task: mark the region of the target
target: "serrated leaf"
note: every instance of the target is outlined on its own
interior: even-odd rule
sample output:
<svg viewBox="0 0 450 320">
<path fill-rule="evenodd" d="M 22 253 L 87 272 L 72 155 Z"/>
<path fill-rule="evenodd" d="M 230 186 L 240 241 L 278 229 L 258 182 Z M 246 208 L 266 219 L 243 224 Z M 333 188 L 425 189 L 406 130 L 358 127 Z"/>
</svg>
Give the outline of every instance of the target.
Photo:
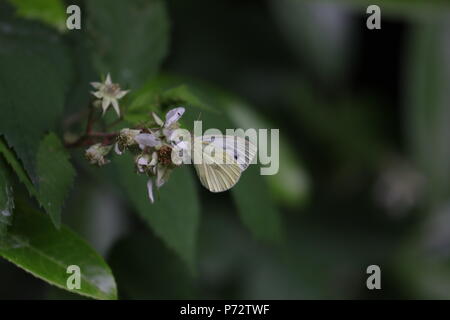
<svg viewBox="0 0 450 320">
<path fill-rule="evenodd" d="M 11 224 L 13 215 L 14 203 L 13 192 L 12 187 L 8 179 L 5 168 L 2 161 L 0 161 L 0 242 L 2 241 L 4 236 L 6 235 L 7 229 Z"/>
<path fill-rule="evenodd" d="M 31 196 L 37 198 L 37 191 L 28 177 L 27 174 L 18 160 L 12 151 L 8 147 L 4 141 L 0 138 L 0 154 L 2 154 L 6 161 L 11 167 L 14 171 L 18 177 L 19 181 L 24 184 L 28 191 Z"/>
<path fill-rule="evenodd" d="M 117 294 L 115 280 L 109 267 L 99 255 L 84 241 L 66 227 L 56 230 L 49 219 L 41 213 L 20 203 L 16 209 L 14 222 L 7 235 L 9 245 L 0 248 L 0 255 L 6 259 L 48 283 L 69 291 L 96 299 L 117 299 Z M 81 273 L 81 289 L 68 289 L 67 284 L 68 277 L 67 268 L 72 265 L 79 266 Z"/>
<path fill-rule="evenodd" d="M 69 190 L 73 183 L 75 175 L 74 169 L 68 159 L 69 157 L 60 140 L 53 134 L 49 134 L 41 141 L 37 157 L 37 167 L 39 179 L 39 201 L 51 218 L 53 223 L 59 228 L 61 224 L 61 210 Z"/>
<path fill-rule="evenodd" d="M 137 88 L 147 80 L 156 74 L 161 63 L 167 52 L 169 35 L 169 26 L 165 3 L 161 0 L 152 0 L 148 1 L 138 0 L 97 0 L 95 1 L 87 1 L 88 29 L 91 35 L 94 52 L 94 60 L 100 73 L 105 74 L 110 72 L 113 79 L 119 83 Z"/>
<path fill-rule="evenodd" d="M 196 251 L 197 232 L 199 221 L 199 205 L 198 196 L 192 173 L 188 167 L 175 168 L 168 182 L 162 186 L 153 204 L 149 201 L 146 184 L 148 179 L 145 175 L 139 175 L 135 172 L 134 165 L 134 158 L 126 154 L 115 159 L 118 176 L 126 195 L 129 199 L 139 214 L 149 225 L 155 233 L 158 236 L 186 262 L 193 270 Z"/>
<path fill-rule="evenodd" d="M 0 102 L 2 113 L 0 120 L 0 134 L 4 135 L 9 146 L 13 147 L 31 178 L 35 182 L 37 181 L 36 166 L 36 155 L 40 141 L 45 131 L 54 129 L 64 108 L 65 96 L 70 78 L 71 66 L 66 49 L 60 37 L 55 33 L 38 24 L 1 17 L 0 41 L 1 45 L 0 58 Z"/>
<path fill-rule="evenodd" d="M 29 19 L 38 20 L 56 28 L 61 31 L 66 30 L 66 22 L 67 16 L 63 4 L 62 0 L 31 0 L 26 1 L 22 0 L 9 0 L 10 3 L 14 5 L 17 9 L 17 14 L 21 17 Z"/>
<path fill-rule="evenodd" d="M 61 143 L 57 137 L 53 134 L 49 134 L 41 142 L 37 158 L 37 175 L 40 183 L 38 188 L 32 184 L 21 164 L 12 151 L 6 145 L 1 139 L 0 142 L 0 154 L 3 154 L 6 161 L 12 168 L 17 175 L 19 179 L 25 186 L 32 197 L 34 197 L 50 216 L 56 227 L 60 227 L 60 216 L 62 205 L 70 187 L 72 185 L 75 173 L 73 168 L 68 160 L 68 156 Z"/>
</svg>

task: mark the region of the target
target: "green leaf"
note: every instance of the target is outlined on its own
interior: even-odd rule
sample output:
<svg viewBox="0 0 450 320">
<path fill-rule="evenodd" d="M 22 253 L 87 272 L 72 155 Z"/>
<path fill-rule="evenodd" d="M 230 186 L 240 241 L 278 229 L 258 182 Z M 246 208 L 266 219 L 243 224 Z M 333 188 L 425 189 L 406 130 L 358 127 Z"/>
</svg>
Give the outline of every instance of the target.
<svg viewBox="0 0 450 320">
<path fill-rule="evenodd" d="M 124 189 L 127 196 L 141 217 L 148 223 L 155 233 L 158 236 L 186 262 L 193 270 L 196 251 L 196 242 L 200 211 L 197 191 L 190 168 L 185 167 L 177 168 L 173 171 L 169 180 L 160 190 L 153 205 L 149 201 L 146 184 L 148 179 L 145 175 L 139 175 L 135 172 L 134 165 L 134 159 L 127 154 L 115 158 L 115 161 L 119 179 Z"/>
<path fill-rule="evenodd" d="M 165 2 L 161 0 L 131 0 L 127 1 L 119 0 L 97 0 L 95 1 L 87 1 L 88 29 L 91 34 L 95 63 L 100 73 L 105 74 L 110 72 L 113 80 L 122 84 L 131 86 L 135 88 L 141 85 L 156 74 L 163 59 L 167 54 L 169 35 L 169 25 Z"/>
<path fill-rule="evenodd" d="M 62 31 L 66 30 L 66 21 L 67 17 L 65 10 L 62 0 L 9 0 L 10 3 L 14 5 L 17 9 L 17 14 L 21 17 L 41 21 Z"/>
<path fill-rule="evenodd" d="M 183 105 L 190 105 L 210 112 L 214 112 L 215 110 L 204 103 L 198 96 L 194 94 L 191 88 L 187 85 L 184 84 L 167 90 L 161 94 L 161 99 L 163 106 L 169 107 Z"/>
<path fill-rule="evenodd" d="M 131 93 L 127 100 L 127 107 L 124 113 L 124 118 L 129 124 L 138 125 L 148 122 L 152 122 L 151 112 L 154 111 L 164 117 L 164 112 L 171 108 L 181 106 L 185 106 L 188 110 L 193 109 L 197 110 L 196 118 L 203 111 L 217 113 L 214 109 L 210 107 L 199 97 L 194 92 L 191 87 L 174 81 L 169 77 L 160 76 L 150 81 L 149 81 L 138 90 Z"/>
<path fill-rule="evenodd" d="M 280 242 L 283 237 L 280 213 L 273 200 L 267 186 L 266 182 L 260 174 L 258 165 L 251 165 L 242 175 L 238 183 L 232 189 L 233 196 L 238 207 L 238 211 L 243 222 L 252 232 L 255 237 L 259 239 L 274 242 Z"/>
<path fill-rule="evenodd" d="M 38 188 L 33 185 L 19 161 L 14 154 L 1 139 L 0 142 L 0 152 L 15 172 L 20 180 L 26 187 L 31 196 L 34 197 L 50 216 L 56 227 L 59 227 L 61 223 L 60 218 L 61 209 L 66 196 L 73 182 L 75 173 L 73 168 L 68 160 L 68 156 L 61 143 L 57 137 L 53 134 L 48 134 L 40 144 L 37 160 L 37 174 L 39 182 Z"/>
<path fill-rule="evenodd" d="M 55 129 L 63 110 L 70 77 L 71 65 L 66 49 L 60 37 L 55 33 L 37 24 L 24 21 L 15 21 L 1 16 L 0 22 L 3 26 L 0 30 L 0 40 L 2 49 L 0 53 L 0 102 L 2 113 L 0 120 L 0 134 L 4 135 L 9 146 L 13 147 L 31 178 L 35 182 L 37 181 L 36 162 L 36 155 L 40 141 L 45 131 Z"/>
<path fill-rule="evenodd" d="M 49 219 L 41 213 L 20 203 L 16 209 L 14 222 L 8 234 L 9 246 L 0 248 L 0 255 L 6 259 L 48 283 L 69 291 L 96 299 L 117 299 L 117 294 L 115 280 L 109 267 L 99 255 L 83 240 L 74 233 L 64 226 L 59 231 L 55 229 Z M 69 276 L 66 269 L 72 265 L 78 265 L 81 271 L 81 289 L 68 289 L 66 284 Z"/>
<path fill-rule="evenodd" d="M 25 171 L 19 161 L 14 154 L 8 147 L 4 141 L 0 138 L 0 154 L 4 154 L 3 155 L 6 161 L 11 167 L 14 171 L 18 177 L 20 182 L 24 184 L 28 191 L 30 195 L 36 198 L 38 197 L 37 191 L 28 177 Z"/>
<path fill-rule="evenodd" d="M 2 238 L 6 235 L 7 229 L 11 224 L 13 215 L 14 203 L 13 192 L 12 187 L 8 179 L 5 168 L 2 161 L 0 161 L 0 241 L 4 239 Z"/>
<path fill-rule="evenodd" d="M 39 193 L 38 200 L 50 216 L 54 224 L 59 228 L 61 224 L 61 210 L 68 192 L 74 181 L 75 172 L 71 164 L 68 160 L 69 156 L 58 138 L 53 134 L 49 134 L 41 142 L 37 157 L 37 167 L 39 178 Z"/>
</svg>

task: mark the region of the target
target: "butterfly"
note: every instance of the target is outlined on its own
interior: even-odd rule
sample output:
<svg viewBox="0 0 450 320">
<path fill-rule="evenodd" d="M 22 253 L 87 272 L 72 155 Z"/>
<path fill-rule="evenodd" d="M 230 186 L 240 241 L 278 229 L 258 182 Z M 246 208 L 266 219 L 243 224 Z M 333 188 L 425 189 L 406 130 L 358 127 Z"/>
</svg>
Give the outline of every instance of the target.
<svg viewBox="0 0 450 320">
<path fill-rule="evenodd" d="M 257 152 L 257 148 L 253 143 L 248 140 L 238 136 L 228 135 L 205 135 L 198 137 L 194 137 L 192 151 L 194 167 L 201 183 L 205 188 L 214 193 L 221 192 L 231 189 L 239 180 L 242 172 L 246 170 L 253 160 Z M 199 159 L 202 161 L 195 161 Z"/>
</svg>

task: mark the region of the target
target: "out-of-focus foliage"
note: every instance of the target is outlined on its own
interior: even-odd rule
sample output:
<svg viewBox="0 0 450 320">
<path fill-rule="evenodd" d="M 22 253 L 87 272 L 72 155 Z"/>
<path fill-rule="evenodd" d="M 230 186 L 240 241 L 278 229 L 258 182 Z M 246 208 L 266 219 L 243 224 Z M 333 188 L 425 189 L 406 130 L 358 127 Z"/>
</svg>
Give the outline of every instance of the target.
<svg viewBox="0 0 450 320">
<path fill-rule="evenodd" d="M 349 63 L 353 60 L 355 41 L 354 35 L 355 31 L 354 21 L 351 18 L 351 12 L 348 7 L 343 5 L 337 1 L 322 1 L 283 0 L 279 1 L 270 1 L 277 16 L 277 21 L 283 29 L 285 34 L 296 53 L 305 60 L 308 66 L 314 70 L 322 81 L 331 84 L 335 84 L 344 79 L 349 68 Z"/>
<path fill-rule="evenodd" d="M 65 8 L 62 0 L 31 0 L 8 0 L 12 4 L 16 5 L 17 10 L 16 14 L 21 17 L 44 22 L 45 23 L 56 28 L 61 31 L 66 31 L 66 21 L 67 17 Z"/>
<path fill-rule="evenodd" d="M 410 281 L 409 285 L 414 292 L 422 298 L 449 299 L 450 282 L 448 280 L 450 269 L 448 262 L 448 253 L 450 248 L 449 229 L 450 212 L 448 207 L 450 194 L 450 164 L 448 160 L 450 155 L 449 135 L 448 122 L 450 118 L 450 26 L 449 22 L 450 12 L 447 11 L 437 15 L 433 19 L 425 18 L 418 21 L 412 30 L 409 38 L 408 55 L 408 60 L 410 68 L 405 70 L 404 77 L 406 85 L 405 100 L 405 118 L 408 146 L 411 156 L 426 178 L 427 200 L 423 207 L 428 213 L 427 218 L 410 243 L 405 243 L 404 254 L 399 260 L 400 278 L 405 274 L 409 276 L 404 282 Z M 421 261 L 418 265 L 413 261 Z"/>
<path fill-rule="evenodd" d="M 95 63 L 99 72 L 105 75 L 109 72 L 119 83 L 136 88 L 157 73 L 160 64 L 167 53 L 169 24 L 164 0 L 132 0 L 128 1 L 116 0 L 86 1 L 88 18 L 88 23 L 86 27 L 92 39 L 91 40 Z"/>
</svg>

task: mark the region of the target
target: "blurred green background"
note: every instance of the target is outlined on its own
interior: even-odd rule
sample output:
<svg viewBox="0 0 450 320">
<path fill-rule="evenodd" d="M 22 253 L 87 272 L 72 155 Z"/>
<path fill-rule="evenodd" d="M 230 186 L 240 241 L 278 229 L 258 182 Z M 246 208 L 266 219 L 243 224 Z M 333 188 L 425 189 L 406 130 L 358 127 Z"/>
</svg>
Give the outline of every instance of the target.
<svg viewBox="0 0 450 320">
<path fill-rule="evenodd" d="M 261 178 L 253 171 L 244 173 L 245 181 L 231 192 L 212 195 L 196 183 L 193 187 L 199 196 L 198 234 L 195 239 L 196 251 L 192 269 L 137 216 L 125 193 L 111 179 L 108 169 L 93 173 L 75 152 L 73 158 L 78 174 L 62 215 L 62 221 L 83 236 L 108 262 L 116 279 L 120 299 L 204 298 L 217 299 L 450 299 L 450 127 L 447 123 L 450 119 L 450 4 L 444 1 L 377 1 L 381 8 L 381 30 L 367 30 L 366 25 L 368 1 L 236 0 L 171 0 L 166 2 L 170 37 L 156 83 L 188 84 L 207 107 L 221 109 L 229 120 L 202 112 L 202 119 L 213 126 L 279 128 L 281 139 L 280 171 L 277 176 Z M 0 260 L 0 299 L 79 298 L 49 285 L 4 260 Z M 139 51 L 152 36 L 151 30 L 132 39 L 116 38 L 110 49 L 122 40 L 130 52 Z M 371 264 L 380 265 L 382 290 L 368 290 L 366 268 Z M 80 87 L 88 93 L 87 83 L 99 77 L 82 62 L 75 70 L 86 82 Z M 95 25 L 83 25 L 82 31 L 70 31 L 68 37 L 73 42 Z M 137 66 L 147 57 L 137 54 L 129 57 Z M 74 96 L 67 104 L 67 110 L 76 110 L 71 102 L 85 99 Z M 26 18 L 42 20 L 43 9 Z M 178 92 L 186 101 L 196 104 L 190 95 Z M 133 80 L 120 79 L 133 89 Z M 199 112 L 195 111 L 187 119 L 196 119 Z"/>
</svg>

